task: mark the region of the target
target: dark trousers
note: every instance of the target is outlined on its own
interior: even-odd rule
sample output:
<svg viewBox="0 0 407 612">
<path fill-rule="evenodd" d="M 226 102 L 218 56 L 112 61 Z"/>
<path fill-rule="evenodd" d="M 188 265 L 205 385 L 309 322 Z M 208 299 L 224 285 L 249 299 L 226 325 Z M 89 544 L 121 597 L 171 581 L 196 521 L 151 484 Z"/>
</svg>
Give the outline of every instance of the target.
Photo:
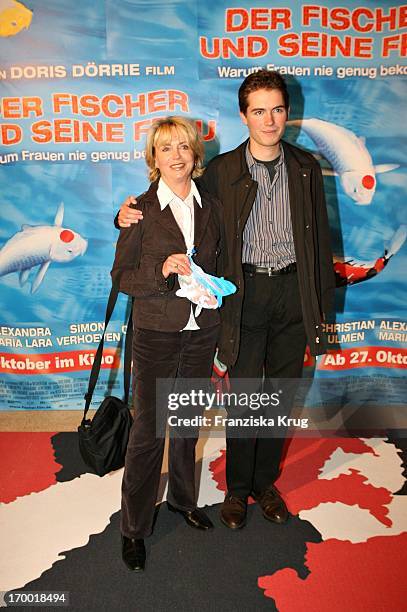
<svg viewBox="0 0 407 612">
<path fill-rule="evenodd" d="M 271 277 L 265 274 L 245 273 L 245 292 L 243 304 L 240 349 L 237 362 L 230 372 L 232 392 L 234 379 L 264 379 L 264 392 L 273 388 L 271 379 L 300 378 L 302 374 L 306 342 L 297 277 L 296 273 Z M 284 437 L 263 437 L 260 432 L 252 437 L 244 438 L 232 437 L 232 430 L 227 429 L 226 479 L 229 493 L 235 496 L 245 498 L 253 492 L 257 494 L 262 492 L 277 479 L 284 442 Z M 235 411 L 232 406 L 228 411 L 228 416 L 233 417 Z"/>
<path fill-rule="evenodd" d="M 194 331 L 172 332 L 159 332 L 143 329 L 135 329 L 133 343 L 133 396 L 135 400 L 135 416 L 128 443 L 122 487 L 121 532 L 129 538 L 143 538 L 151 534 L 157 495 L 159 487 L 165 440 L 166 405 L 156 399 L 156 379 L 168 379 L 165 385 L 167 392 L 173 392 L 175 379 L 200 378 L 208 379 L 211 373 L 219 326 Z M 197 430 L 194 438 L 170 437 L 168 474 L 169 482 L 167 500 L 178 509 L 191 510 L 196 507 L 195 476 L 195 448 L 198 434 Z M 157 436 L 156 427 L 161 428 L 161 434 Z"/>
</svg>

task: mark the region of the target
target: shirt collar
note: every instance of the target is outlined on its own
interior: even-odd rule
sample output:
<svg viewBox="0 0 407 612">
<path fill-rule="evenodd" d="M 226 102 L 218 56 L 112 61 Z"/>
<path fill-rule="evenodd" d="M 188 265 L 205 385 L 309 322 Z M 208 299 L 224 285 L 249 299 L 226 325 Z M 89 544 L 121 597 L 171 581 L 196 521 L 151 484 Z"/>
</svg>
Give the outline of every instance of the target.
<svg viewBox="0 0 407 612">
<path fill-rule="evenodd" d="M 253 166 L 253 165 L 257 164 L 258 165 L 259 163 L 253 156 L 250 150 L 249 143 L 250 145 L 250 139 L 247 143 L 245 152 L 246 160 L 249 171 L 250 171 Z M 280 143 L 280 156 L 279 160 L 276 165 L 276 168 L 281 166 L 284 162 L 284 149 L 282 145 Z"/>
<path fill-rule="evenodd" d="M 170 204 L 172 201 L 177 200 L 182 202 L 182 199 L 177 196 L 170 188 L 161 177 L 159 180 L 157 191 L 157 195 L 160 205 L 161 210 L 164 210 L 166 206 Z M 191 179 L 191 190 L 186 199 L 190 197 L 195 198 L 199 206 L 202 208 L 202 203 L 200 194 L 194 181 Z"/>
</svg>

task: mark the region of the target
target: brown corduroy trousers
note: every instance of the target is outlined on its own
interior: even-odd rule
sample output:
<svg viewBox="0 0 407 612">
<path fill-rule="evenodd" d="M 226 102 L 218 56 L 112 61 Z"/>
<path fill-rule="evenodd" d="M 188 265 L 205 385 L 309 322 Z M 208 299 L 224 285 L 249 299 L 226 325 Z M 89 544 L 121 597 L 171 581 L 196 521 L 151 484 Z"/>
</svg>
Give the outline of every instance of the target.
<svg viewBox="0 0 407 612">
<path fill-rule="evenodd" d="M 130 538 L 144 538 L 151 534 L 160 479 L 165 439 L 165 431 L 168 407 L 165 396 L 178 389 L 177 382 L 184 391 L 189 383 L 183 383 L 185 379 L 210 379 L 219 326 L 211 327 L 193 331 L 163 332 L 135 328 L 133 343 L 133 394 L 135 406 L 135 416 L 128 443 L 122 487 L 121 533 Z M 195 477 L 195 448 L 199 431 L 188 431 L 188 437 L 170 436 L 168 474 L 169 482 L 167 499 L 174 507 L 184 510 L 193 510 L 196 506 Z M 156 390 L 156 379 L 165 379 L 158 398 Z M 189 412 L 184 406 L 182 410 L 184 415 Z"/>
</svg>

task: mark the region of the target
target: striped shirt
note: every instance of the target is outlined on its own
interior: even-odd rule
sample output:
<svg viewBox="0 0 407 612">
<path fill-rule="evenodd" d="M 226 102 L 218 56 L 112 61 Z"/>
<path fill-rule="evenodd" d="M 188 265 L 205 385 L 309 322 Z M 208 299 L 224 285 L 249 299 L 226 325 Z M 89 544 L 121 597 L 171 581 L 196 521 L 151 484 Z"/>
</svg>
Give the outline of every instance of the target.
<svg viewBox="0 0 407 612">
<path fill-rule="evenodd" d="M 248 168 L 252 178 L 258 183 L 256 198 L 244 229 L 243 236 L 243 243 L 242 262 L 250 264 L 278 269 L 282 268 L 295 261 L 295 254 L 289 201 L 288 176 L 282 145 L 280 149 L 280 158 L 275 167 L 275 173 L 272 183 L 269 172 L 265 164 L 254 159 L 250 151 L 248 142 L 245 155 Z"/>
</svg>

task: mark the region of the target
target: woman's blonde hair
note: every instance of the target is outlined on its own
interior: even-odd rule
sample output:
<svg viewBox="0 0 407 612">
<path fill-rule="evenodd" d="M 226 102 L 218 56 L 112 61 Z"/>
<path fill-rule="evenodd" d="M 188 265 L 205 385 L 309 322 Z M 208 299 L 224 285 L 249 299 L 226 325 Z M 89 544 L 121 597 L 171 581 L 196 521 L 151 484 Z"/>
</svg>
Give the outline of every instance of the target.
<svg viewBox="0 0 407 612">
<path fill-rule="evenodd" d="M 185 136 L 188 144 L 191 148 L 194 155 L 194 168 L 192 174 L 192 178 L 196 178 L 202 175 L 203 171 L 204 149 L 202 141 L 195 124 L 191 121 L 182 117 L 174 116 L 170 116 L 166 118 L 154 121 L 148 132 L 145 151 L 146 155 L 146 162 L 149 169 L 149 181 L 155 181 L 160 177 L 160 173 L 159 169 L 155 167 L 155 157 L 156 147 L 162 142 L 171 142 L 171 129 L 175 128 L 179 134 Z"/>
</svg>

